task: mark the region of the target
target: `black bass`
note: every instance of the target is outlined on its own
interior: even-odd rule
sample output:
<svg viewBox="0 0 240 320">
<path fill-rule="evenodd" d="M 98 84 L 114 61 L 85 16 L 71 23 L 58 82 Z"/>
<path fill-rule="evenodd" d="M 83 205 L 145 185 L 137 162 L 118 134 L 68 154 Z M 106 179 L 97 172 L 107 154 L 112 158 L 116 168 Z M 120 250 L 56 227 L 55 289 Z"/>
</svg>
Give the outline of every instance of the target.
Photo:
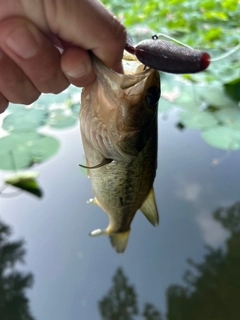
<svg viewBox="0 0 240 320">
<path fill-rule="evenodd" d="M 151 223 L 155 226 L 159 223 L 158 214 L 153 187 L 157 166 L 157 109 L 160 96 L 160 81 L 159 72 L 154 69 L 143 66 L 139 61 L 126 61 L 124 67 L 125 74 L 119 74 L 110 69 L 94 56 L 91 57 L 96 76 L 95 82 L 83 89 L 81 97 L 80 123 L 82 139 L 86 158 L 86 165 L 91 182 L 94 196 L 93 202 L 99 205 L 109 215 L 110 223 L 105 230 L 97 229 L 89 234 L 94 236 L 105 234 L 109 235 L 113 247 L 119 252 L 123 252 L 126 247 L 130 230 L 130 226 L 137 210 L 140 209 Z"/>
</svg>

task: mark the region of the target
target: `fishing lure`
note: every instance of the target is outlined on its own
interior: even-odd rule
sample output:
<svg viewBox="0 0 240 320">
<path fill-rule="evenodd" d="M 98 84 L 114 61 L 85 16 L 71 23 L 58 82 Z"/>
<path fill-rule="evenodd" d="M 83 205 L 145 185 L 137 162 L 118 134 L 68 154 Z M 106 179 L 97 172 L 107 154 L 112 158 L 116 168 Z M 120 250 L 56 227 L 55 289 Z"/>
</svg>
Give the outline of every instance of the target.
<svg viewBox="0 0 240 320">
<path fill-rule="evenodd" d="M 125 50 L 132 54 L 134 54 L 140 62 L 149 67 L 162 71 L 175 74 L 196 73 L 205 70 L 209 66 L 210 62 L 210 55 L 206 52 L 199 50 L 192 49 L 188 47 L 180 46 L 170 42 L 158 39 L 158 36 L 153 36 L 152 39 L 144 40 L 136 44 L 134 42 L 131 37 L 127 35 Z"/>
</svg>

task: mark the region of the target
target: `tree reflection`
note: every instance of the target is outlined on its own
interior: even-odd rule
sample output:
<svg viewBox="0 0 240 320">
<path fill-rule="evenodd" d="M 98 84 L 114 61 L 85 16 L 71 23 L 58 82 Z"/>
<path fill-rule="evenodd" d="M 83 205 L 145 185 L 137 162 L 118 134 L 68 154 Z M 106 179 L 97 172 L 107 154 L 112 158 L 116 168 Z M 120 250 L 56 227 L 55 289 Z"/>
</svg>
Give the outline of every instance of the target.
<svg viewBox="0 0 240 320">
<path fill-rule="evenodd" d="M 147 320 L 161 320 L 163 319 L 160 312 L 159 312 L 153 304 L 149 303 L 145 303 L 143 312 L 142 314 L 144 319 Z"/>
<path fill-rule="evenodd" d="M 99 309 L 103 320 L 132 320 L 136 319 L 135 316 L 139 315 L 138 309 L 137 296 L 134 286 L 128 284 L 128 280 L 122 269 L 123 268 L 118 268 L 112 280 L 113 284 L 109 291 L 103 299 L 99 301 Z M 158 310 L 150 303 L 146 303 L 144 307 L 143 313 L 140 315 L 146 320 L 162 320 L 161 316 Z"/>
<path fill-rule="evenodd" d="M 237 203 L 229 208 L 222 208 L 218 209 L 213 213 L 213 217 L 221 223 L 223 227 L 228 229 L 231 233 L 230 237 L 226 242 L 226 250 L 207 247 L 207 252 L 204 258 L 204 262 L 199 264 L 189 259 L 189 264 L 193 267 L 185 272 L 184 279 L 187 286 L 170 286 L 167 291 L 168 311 L 168 320 L 185 320 L 216 319 L 220 320 L 239 319 L 240 317 L 240 234 L 240 203 Z"/>
<path fill-rule="evenodd" d="M 103 319 L 108 320 L 130 320 L 134 319 L 134 315 L 138 314 L 137 299 L 136 293 L 134 287 L 128 284 L 128 280 L 121 268 L 118 268 L 115 274 L 112 279 L 113 285 L 110 289 L 107 294 L 99 303 L 99 309 Z"/>
<path fill-rule="evenodd" d="M 11 234 L 11 230 L 7 225 L 0 221 L 0 320 L 33 320 L 29 307 L 29 300 L 25 294 L 25 289 L 32 287 L 33 281 L 33 276 L 30 272 L 25 274 L 16 270 L 15 268 L 17 263 L 23 263 L 26 252 L 23 247 L 24 243 L 22 240 L 18 241 L 9 241 L 8 239 Z"/>
<path fill-rule="evenodd" d="M 213 212 L 213 217 L 218 221 L 230 232 L 230 236 L 226 242 L 225 250 L 221 248 L 215 249 L 208 245 L 203 263 L 197 263 L 190 259 L 188 261 L 190 268 L 185 273 L 183 279 L 186 285 L 173 285 L 169 286 L 166 292 L 167 304 L 167 314 L 165 318 L 169 320 L 236 320 L 240 319 L 240 201 L 234 205 L 228 208 L 220 208 Z M 138 308 L 137 295 L 134 286 L 128 284 L 128 280 L 121 268 L 118 268 L 114 276 L 112 286 L 106 295 L 99 303 L 99 309 L 103 320 L 141 319 L 150 320 L 162 320 L 163 318 L 161 314 L 153 304 L 145 303 L 142 314 L 138 312 Z"/>
</svg>

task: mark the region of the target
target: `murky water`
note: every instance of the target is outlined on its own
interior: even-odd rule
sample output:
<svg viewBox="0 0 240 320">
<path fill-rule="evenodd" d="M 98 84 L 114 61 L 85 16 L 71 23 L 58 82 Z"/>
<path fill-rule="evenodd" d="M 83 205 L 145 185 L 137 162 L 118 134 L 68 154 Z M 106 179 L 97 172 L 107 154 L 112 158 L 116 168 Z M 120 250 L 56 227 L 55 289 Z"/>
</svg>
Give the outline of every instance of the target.
<svg viewBox="0 0 240 320">
<path fill-rule="evenodd" d="M 89 238 L 88 233 L 97 228 L 105 228 L 108 224 L 108 217 L 101 209 L 94 205 L 89 205 L 85 202 L 92 197 L 90 181 L 77 165 L 85 161 L 78 127 L 62 131 L 52 132 L 61 140 L 61 148 L 56 156 L 34 168 L 40 172 L 39 182 L 44 192 L 44 197 L 40 200 L 26 193 L 10 198 L 0 197 L 0 217 L 2 222 L 11 227 L 13 233 L 9 240 L 24 239 L 27 252 L 25 256 L 25 265 L 17 264 L 16 269 L 33 274 L 34 280 L 32 288 L 26 290 L 31 314 L 36 320 L 97 319 L 207 319 L 239 319 L 240 273 L 240 195 L 239 191 L 240 175 L 240 152 L 228 152 L 212 148 L 202 140 L 199 131 L 190 129 L 179 130 L 176 126 L 178 122 L 176 114 L 173 110 L 166 118 L 159 114 L 158 168 L 155 184 L 155 190 L 160 217 L 160 225 L 154 228 L 139 211 L 134 218 L 128 245 L 124 254 L 118 254 L 112 249 L 107 237 Z M 197 269 L 186 260 L 190 259 L 202 267 Z M 186 270 L 193 270 L 190 274 L 183 279 Z M 7 172 L 0 171 L 0 181 Z M 219 209 L 218 213 L 212 214 Z"/>
</svg>

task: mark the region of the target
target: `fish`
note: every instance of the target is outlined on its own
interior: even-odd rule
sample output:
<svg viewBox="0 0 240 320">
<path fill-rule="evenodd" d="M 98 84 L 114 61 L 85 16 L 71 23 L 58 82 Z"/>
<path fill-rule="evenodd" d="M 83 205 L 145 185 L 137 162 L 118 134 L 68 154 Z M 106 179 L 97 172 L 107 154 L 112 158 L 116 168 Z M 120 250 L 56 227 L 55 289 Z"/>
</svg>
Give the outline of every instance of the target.
<svg viewBox="0 0 240 320">
<path fill-rule="evenodd" d="M 79 115 L 81 136 L 86 159 L 86 167 L 91 183 L 94 198 L 90 201 L 96 204 L 109 215 L 109 226 L 105 229 L 97 229 L 89 233 L 91 236 L 104 235 L 109 235 L 112 246 L 119 253 L 123 253 L 127 245 L 132 221 L 139 208 L 152 225 L 156 226 L 160 223 L 153 185 L 157 168 L 157 141 L 158 133 L 157 124 L 158 104 L 161 93 L 159 72 L 152 68 L 145 66 L 131 54 L 125 52 L 124 64 L 124 74 L 117 73 L 105 65 L 95 56 L 91 55 L 92 63 L 97 79 L 91 84 L 83 88 L 81 96 L 81 106 Z"/>
</svg>

